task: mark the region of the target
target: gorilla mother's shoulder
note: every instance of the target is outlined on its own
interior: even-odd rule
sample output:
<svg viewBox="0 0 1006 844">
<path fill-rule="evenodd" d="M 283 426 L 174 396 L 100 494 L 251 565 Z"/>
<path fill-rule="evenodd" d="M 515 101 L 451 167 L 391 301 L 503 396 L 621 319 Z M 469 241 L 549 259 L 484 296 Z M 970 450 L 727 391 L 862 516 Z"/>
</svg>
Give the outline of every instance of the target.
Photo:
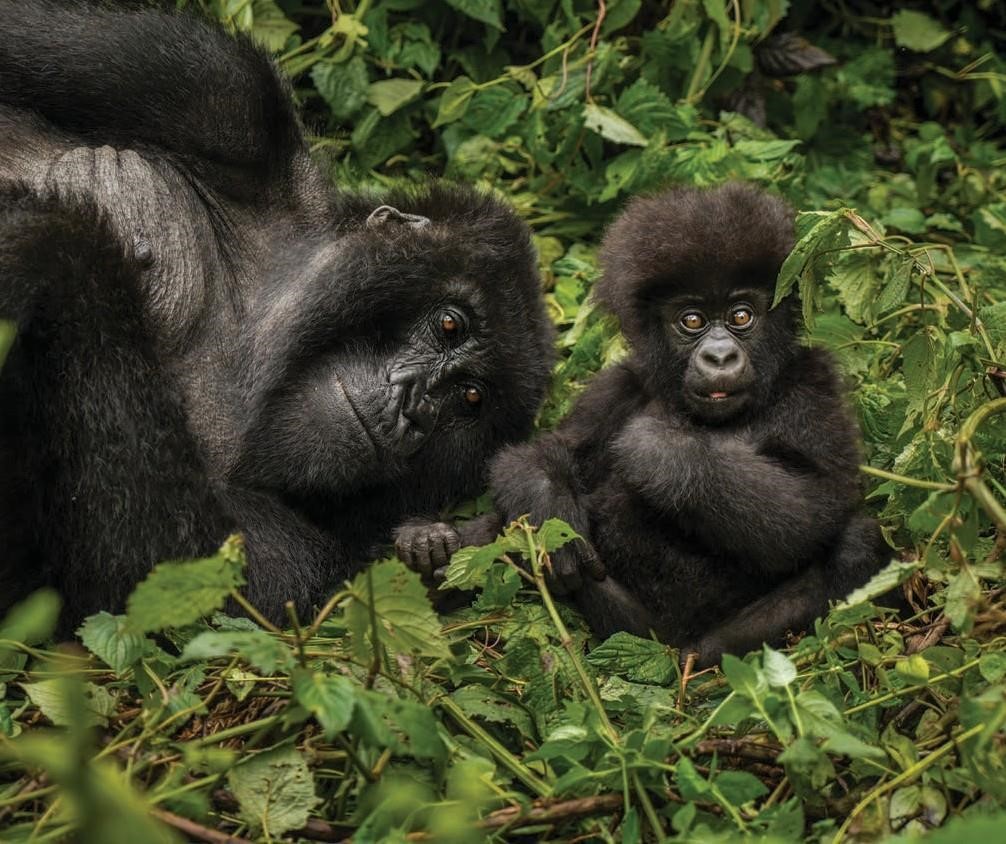
<svg viewBox="0 0 1006 844">
<path fill-rule="evenodd" d="M 0 0 L 0 319 L 15 320 L 19 334 L 0 375 L 0 459 L 5 478 L 0 498 L 0 547 L 13 550 L 0 561 L 0 605 L 43 583 L 56 586 L 70 605 L 66 624 L 99 609 L 117 610 L 134 584 L 159 560 L 210 553 L 232 528 L 247 535 L 249 598 L 274 619 L 289 598 L 308 611 L 328 584 L 352 574 L 373 544 L 408 516 L 436 511 L 483 483 L 485 462 L 499 447 L 527 435 L 546 388 L 553 346 L 528 230 L 504 203 L 467 187 L 438 184 L 365 196 L 331 189 L 311 163 L 286 84 L 259 48 L 193 16 L 60 2 Z"/>
</svg>

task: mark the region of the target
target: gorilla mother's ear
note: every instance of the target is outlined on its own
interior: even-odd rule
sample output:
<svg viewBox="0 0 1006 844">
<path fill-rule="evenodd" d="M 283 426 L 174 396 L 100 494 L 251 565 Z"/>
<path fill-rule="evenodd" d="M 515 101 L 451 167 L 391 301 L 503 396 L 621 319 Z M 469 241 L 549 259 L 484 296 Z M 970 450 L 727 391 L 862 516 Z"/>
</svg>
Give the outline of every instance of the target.
<svg viewBox="0 0 1006 844">
<path fill-rule="evenodd" d="M 430 225 L 430 219 L 424 216 L 402 212 L 390 205 L 382 205 L 375 209 L 366 219 L 366 227 L 375 228 L 390 223 L 403 224 L 416 229 L 421 229 Z"/>
</svg>

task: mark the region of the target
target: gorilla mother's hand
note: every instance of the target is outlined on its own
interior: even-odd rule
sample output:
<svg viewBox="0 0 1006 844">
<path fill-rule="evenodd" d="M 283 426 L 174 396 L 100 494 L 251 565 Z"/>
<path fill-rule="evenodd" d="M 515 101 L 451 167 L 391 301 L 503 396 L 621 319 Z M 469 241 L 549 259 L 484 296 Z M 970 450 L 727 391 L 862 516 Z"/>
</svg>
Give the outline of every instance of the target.
<svg viewBox="0 0 1006 844">
<path fill-rule="evenodd" d="M 501 518 L 495 513 L 488 513 L 469 520 L 450 523 L 438 520 L 419 518 L 410 519 L 395 529 L 393 536 L 396 555 L 408 568 L 419 573 L 426 584 L 443 582 L 452 555 L 462 547 L 486 545 L 494 541 L 501 530 Z"/>
</svg>

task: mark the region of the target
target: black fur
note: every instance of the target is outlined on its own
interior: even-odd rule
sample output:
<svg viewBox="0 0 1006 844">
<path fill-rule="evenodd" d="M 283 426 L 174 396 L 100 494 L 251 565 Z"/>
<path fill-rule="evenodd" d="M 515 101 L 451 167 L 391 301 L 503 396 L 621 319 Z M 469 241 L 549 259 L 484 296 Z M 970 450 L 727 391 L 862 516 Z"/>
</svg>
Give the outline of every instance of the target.
<svg viewBox="0 0 1006 844">
<path fill-rule="evenodd" d="M 792 214 L 784 202 L 751 187 L 734 184 L 712 190 L 676 189 L 631 202 L 606 235 L 602 251 L 604 274 L 595 295 L 619 316 L 633 350 L 627 361 L 599 374 L 559 429 L 531 443 L 508 448 L 493 461 L 491 488 L 505 520 L 527 512 L 536 521 L 559 515 L 591 542 L 609 576 L 603 580 L 588 545 L 582 543 L 554 554 L 556 586 L 571 592 L 598 633 L 656 631 L 666 642 L 699 651 L 700 665 L 716 662 L 723 651 L 741 652 L 805 625 L 877 570 L 883 551 L 876 523 L 859 514 L 858 439 L 829 356 L 797 344 L 793 301 L 769 309 L 779 267 L 792 245 Z M 693 331 L 686 326 L 687 315 L 700 316 Z"/>
<path fill-rule="evenodd" d="M 160 559 L 210 553 L 233 528 L 247 534 L 250 599 L 276 620 L 288 598 L 306 612 L 331 584 L 351 574 L 400 520 L 437 511 L 485 483 L 485 461 L 501 446 L 526 436 L 548 383 L 552 343 L 528 231 L 510 209 L 484 192 L 443 184 L 367 196 L 330 189 L 311 162 L 284 83 L 259 48 L 190 16 L 147 10 L 126 12 L 77 3 L 0 0 L 0 318 L 16 320 L 19 334 L 0 376 L 0 610 L 40 583 L 58 586 L 68 604 L 67 625 L 98 609 L 117 610 L 134 584 Z"/>
</svg>

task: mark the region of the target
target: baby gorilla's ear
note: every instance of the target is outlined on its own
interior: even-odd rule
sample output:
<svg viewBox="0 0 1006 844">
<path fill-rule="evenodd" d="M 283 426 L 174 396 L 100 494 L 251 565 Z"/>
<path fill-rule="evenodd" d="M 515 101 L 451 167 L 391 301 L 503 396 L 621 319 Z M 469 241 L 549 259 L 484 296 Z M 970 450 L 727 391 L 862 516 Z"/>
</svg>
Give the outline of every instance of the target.
<svg viewBox="0 0 1006 844">
<path fill-rule="evenodd" d="M 429 225 L 431 221 L 427 217 L 402 212 L 390 205 L 382 205 L 375 209 L 368 217 L 365 225 L 370 228 L 375 228 L 389 223 L 404 224 L 414 228 L 423 228 Z"/>
</svg>

